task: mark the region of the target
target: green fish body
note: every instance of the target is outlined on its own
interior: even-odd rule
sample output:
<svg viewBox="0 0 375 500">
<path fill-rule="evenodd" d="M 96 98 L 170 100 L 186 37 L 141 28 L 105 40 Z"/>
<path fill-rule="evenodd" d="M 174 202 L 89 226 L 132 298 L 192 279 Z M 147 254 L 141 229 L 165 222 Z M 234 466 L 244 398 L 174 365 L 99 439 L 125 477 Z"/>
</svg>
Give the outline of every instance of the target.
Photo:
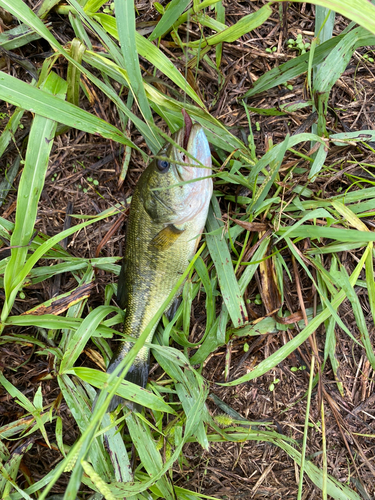
<svg viewBox="0 0 375 500">
<path fill-rule="evenodd" d="M 212 194 L 212 178 L 200 179 L 211 174 L 211 155 L 209 145 L 202 127 L 196 123 L 190 130 L 187 122 L 186 131 L 182 129 L 173 136 L 173 140 L 199 161 L 194 161 L 173 145 L 168 145 L 159 154 L 164 160 L 154 160 L 141 175 L 132 198 L 127 229 L 126 248 L 118 284 L 118 303 L 126 312 L 124 327 L 124 334 L 135 338 L 139 337 L 174 287 L 194 255 L 206 221 L 210 199 Z M 149 348 L 144 346 L 139 352 L 125 379 L 143 387 L 146 386 L 149 367 Z M 107 371 L 111 374 L 133 346 L 132 342 L 124 341 L 113 356 Z M 122 399 L 118 397 L 114 397 L 108 411 L 115 409 Z M 147 339 L 148 343 L 152 341 L 155 327 Z M 187 181 L 194 181 L 184 184 L 180 184 Z M 203 169 L 198 163 L 205 165 Z"/>
</svg>

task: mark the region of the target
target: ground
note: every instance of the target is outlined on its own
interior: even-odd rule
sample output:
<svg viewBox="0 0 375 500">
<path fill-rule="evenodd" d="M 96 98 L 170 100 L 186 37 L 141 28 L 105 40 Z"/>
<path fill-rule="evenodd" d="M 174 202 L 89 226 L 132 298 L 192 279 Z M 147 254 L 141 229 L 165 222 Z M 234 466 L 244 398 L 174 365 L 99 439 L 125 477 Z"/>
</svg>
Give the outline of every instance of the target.
<svg viewBox="0 0 375 500">
<path fill-rule="evenodd" d="M 223 413 L 213 395 L 249 421 L 267 424 L 278 432 L 302 442 L 306 410 L 305 394 L 308 387 L 312 353 L 319 368 L 324 366 L 311 398 L 310 419 L 307 453 L 318 467 L 322 468 L 322 400 L 324 404 L 328 469 L 329 475 L 357 490 L 363 499 L 374 498 L 374 373 L 364 352 L 340 327 L 335 330 L 337 345 L 336 350 L 343 395 L 338 390 L 330 362 L 324 363 L 325 331 L 324 324 L 305 343 L 274 369 L 258 379 L 233 387 L 222 387 L 227 356 L 231 355 L 228 381 L 246 373 L 296 335 L 298 328 L 256 337 L 234 339 L 227 348 L 220 348 L 209 357 L 202 372 L 210 384 L 209 410 L 214 415 Z M 129 198 L 145 165 L 139 153 L 133 151 L 131 163 L 124 184 L 117 187 L 124 148 L 113 142 L 71 129 L 56 137 L 40 204 L 36 229 L 52 237 L 63 229 L 68 204 L 74 214 L 94 215 Z M 289 4 L 282 27 L 277 4 L 271 18 L 259 28 L 231 44 L 224 44 L 220 69 L 224 80 L 219 87 L 216 73 L 204 60 L 194 74 L 194 85 L 211 113 L 243 141 L 249 136 L 248 118 L 239 99 L 264 72 L 296 56 L 296 51 L 286 46 L 285 41 L 301 33 L 305 41 L 311 41 L 314 31 L 314 7 L 307 4 Z M 249 498 L 296 499 L 299 469 L 282 450 L 269 443 L 252 441 L 241 443 L 213 443 L 206 452 L 196 444 L 185 445 L 186 462 L 182 469 L 176 464 L 173 476 L 176 484 L 216 498 L 229 499 Z M 330 95 L 328 129 L 335 132 L 374 129 L 374 66 L 360 58 L 367 51 L 363 47 L 354 56 Z M 46 374 L 53 374 L 52 359 L 30 344 L 2 343 L 0 347 L 0 365 L 6 378 L 31 400 L 41 383 L 44 404 L 53 403 L 61 395 L 54 376 L 45 379 Z M 326 163 L 330 167 L 312 183 L 305 179 L 305 185 L 328 198 L 348 188 L 359 177 L 373 180 L 372 167 L 374 156 L 370 150 L 358 145 L 330 149 Z M 74 235 L 67 243 L 68 252 L 78 257 L 123 256 L 125 222 L 101 244 L 114 222 L 113 218 Z M 268 116 L 254 110 L 251 114 L 257 155 L 262 157 L 271 142 L 277 145 L 286 135 L 310 129 L 309 112 L 302 109 L 286 116 Z M 42 437 L 33 435 L 35 444 L 22 460 L 19 484 L 40 479 L 62 458 L 57 446 L 48 449 Z M 12 314 L 20 314 L 49 299 L 53 294 L 69 292 L 76 281 L 69 275 L 63 275 L 60 281 L 55 278 L 24 288 L 25 297 L 16 300 Z M 270 108 L 307 99 L 305 75 L 290 82 L 290 88 L 281 86 L 248 99 L 247 104 L 253 108 Z M 82 96 L 81 107 L 117 126 L 118 119 L 112 103 L 97 91 L 94 104 Z M 22 121 L 23 127 L 2 158 L 1 170 L 12 163 L 19 151 L 23 152 L 32 116 L 26 112 Z M 103 304 L 105 287 L 116 279 L 113 274 L 99 270 L 86 307 L 91 308 Z M 262 6 L 263 1 L 226 3 L 226 23 L 230 25 Z M 0 425 L 4 427 L 22 416 L 18 405 L 0 387 Z M 204 330 L 205 315 L 204 296 L 200 294 L 193 304 L 190 341 L 198 341 Z M 50 47 L 39 40 L 20 49 L 16 52 L 39 68 Z M 72 444 L 80 433 L 65 403 L 61 402 L 57 411 L 63 422 L 65 444 Z M 265 316 L 264 306 L 256 301 L 262 282 L 253 279 L 244 296 L 251 300 L 248 313 L 254 318 Z M 52 13 L 49 17 L 54 34 L 63 44 L 72 38 L 71 28 L 65 17 Z M 290 280 L 285 272 L 285 301 L 291 312 L 301 311 L 296 279 Z M 306 308 L 316 305 L 316 292 L 303 269 L 299 269 L 299 283 Z M 340 317 L 355 338 L 361 338 L 350 303 L 346 300 L 339 309 Z M 14 222 L 19 175 L 3 205 L 2 217 Z M 375 332 L 366 288 L 357 288 L 358 294 L 372 340 Z M 151 2 L 136 2 L 138 23 L 155 20 L 158 15 Z M 1 60 L 3 70 L 29 82 L 31 78 L 22 66 L 12 61 L 4 54 Z M 321 491 L 305 475 L 302 499 L 320 498 Z M 184 60 L 179 52 L 163 40 L 162 47 L 174 63 L 184 72 Z M 357 250 L 340 252 L 341 261 L 349 272 L 358 262 Z M 222 213 L 234 218 L 242 209 L 221 198 Z M 132 126 L 129 130 L 130 137 L 141 149 L 148 150 L 145 141 Z M 79 358 L 82 366 L 98 367 L 89 349 Z M 348 22 L 338 15 L 333 34 L 339 34 Z M 62 494 L 68 477 L 65 473 L 53 491 Z M 247 195 L 229 184 L 225 194 Z M 141 58 L 145 76 L 151 77 L 152 68 Z M 0 112 L 11 114 L 15 108 L 3 102 Z M 283 194 L 286 199 L 291 196 L 291 185 L 285 184 Z M 285 158 L 285 168 L 296 159 L 291 152 Z M 58 67 L 63 77 L 67 69 L 62 57 Z M 35 328 L 22 328 L 23 334 L 36 335 Z M 47 425 L 50 441 L 55 441 L 54 428 Z M 323 265 L 329 269 L 330 257 L 323 256 Z M 157 118 L 157 125 L 167 132 L 165 123 Z M 12 450 L 25 442 L 21 439 L 12 444 Z M 182 25 L 179 36 L 186 37 L 186 28 Z M 374 228 L 374 219 L 368 218 L 368 228 Z M 195 27 L 190 32 L 191 39 L 197 38 Z M 302 151 L 306 154 L 310 148 L 307 143 Z M 162 80 L 156 83 L 165 91 Z M 244 352 L 245 341 L 250 349 Z"/>
</svg>

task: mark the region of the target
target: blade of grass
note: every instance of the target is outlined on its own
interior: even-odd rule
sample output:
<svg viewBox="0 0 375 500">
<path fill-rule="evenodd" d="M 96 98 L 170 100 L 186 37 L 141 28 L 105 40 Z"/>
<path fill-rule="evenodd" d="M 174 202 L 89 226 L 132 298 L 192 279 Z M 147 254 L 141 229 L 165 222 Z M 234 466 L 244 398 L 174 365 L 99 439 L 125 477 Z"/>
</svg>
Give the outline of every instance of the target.
<svg viewBox="0 0 375 500">
<path fill-rule="evenodd" d="M 168 8 L 165 12 L 153 31 L 149 37 L 149 40 L 152 41 L 162 36 L 171 29 L 173 25 L 184 11 L 189 4 L 191 0 L 173 0 L 168 4 Z"/>
<path fill-rule="evenodd" d="M 233 386 L 253 379 L 263 375 L 276 366 L 294 351 L 298 347 L 327 319 L 331 316 L 331 310 L 325 307 L 322 312 L 315 317 L 299 334 L 273 354 L 263 361 L 252 371 L 236 380 L 229 382 L 219 384 L 225 386 Z M 351 286 L 355 285 L 370 250 L 368 245 L 361 259 L 357 265 L 349 279 Z M 342 290 L 333 297 L 331 304 L 332 308 L 336 310 L 346 297 L 346 293 Z"/>
<path fill-rule="evenodd" d="M 7 301 L 9 301 L 10 294 L 17 284 L 15 279 L 25 264 L 28 251 L 28 244 L 32 236 L 36 219 L 39 199 L 43 188 L 50 154 L 57 125 L 55 121 L 36 115 L 31 126 L 29 141 L 25 160 L 25 164 L 18 190 L 16 216 L 15 224 L 10 243 L 12 247 L 10 259 L 5 270 L 4 287 Z M 57 100 L 62 100 L 66 91 L 66 82 L 55 74 L 51 72 L 43 86 L 46 92 L 58 95 Z"/>
<path fill-rule="evenodd" d="M 95 116 L 69 103 L 49 94 L 45 91 L 35 88 L 30 85 L 0 71 L 0 98 L 12 104 L 28 110 L 42 117 L 48 118 L 52 120 L 58 118 L 59 122 L 69 126 L 75 128 L 94 134 L 99 134 L 107 138 L 138 149 L 131 141 L 115 127 Z"/>
<path fill-rule="evenodd" d="M 222 297 L 234 326 L 239 327 L 243 325 L 247 320 L 247 311 L 234 271 L 229 251 L 226 240 L 217 234 L 209 234 L 221 228 L 224 229 L 223 223 L 220 221 L 221 213 L 217 199 L 213 195 L 206 224 L 207 231 L 206 240 L 209 251 L 216 268 Z"/>
<path fill-rule="evenodd" d="M 153 123 L 153 119 L 151 111 L 145 92 L 141 73 L 136 45 L 135 12 L 135 7 L 133 2 L 124 2 L 121 0 L 114 0 L 115 5 L 116 19 L 121 49 L 124 60 L 124 66 L 128 74 L 131 89 L 134 96 L 137 100 L 139 104 L 140 110 L 147 124 L 148 123 Z"/>
<path fill-rule="evenodd" d="M 336 282 L 342 289 L 351 303 L 356 323 L 360 333 L 360 337 L 365 347 L 367 358 L 375 371 L 375 356 L 363 311 L 358 297 L 354 289 L 355 283 L 351 283 L 348 276 L 345 268 L 341 264 L 340 271 L 332 271 L 331 274 L 334 278 Z"/>
<path fill-rule="evenodd" d="M 310 370 L 309 384 L 307 394 L 307 399 L 305 419 L 304 426 L 303 440 L 301 454 L 300 470 L 299 481 L 298 487 L 297 500 L 301 500 L 302 496 L 303 481 L 303 477 L 305 468 L 306 454 L 307 443 L 309 424 L 310 414 L 311 396 L 313 387 L 314 375 L 315 356 L 313 353 L 311 361 Z"/>
<path fill-rule="evenodd" d="M 154 410 L 173 414 L 174 410 L 162 400 L 149 391 L 130 382 L 123 380 L 119 388 L 117 389 L 116 394 L 129 401 L 132 401 L 146 407 Z M 72 372 L 86 382 L 99 389 L 103 389 L 106 385 L 109 377 L 109 374 L 90 368 L 80 367 L 74 367 L 68 371 Z"/>
<path fill-rule="evenodd" d="M 138 53 L 152 64 L 169 78 L 182 90 L 186 92 L 197 104 L 203 108 L 205 108 L 205 106 L 194 90 L 173 64 L 160 49 L 136 32 L 135 35 L 135 40 Z M 97 14 L 95 17 L 110 34 L 117 39 L 119 39 L 119 34 L 117 29 L 116 20 L 111 16 L 104 14 Z"/>
<path fill-rule="evenodd" d="M 4 305 L 1 316 L 0 331 L 1 332 L 5 321 L 8 316 L 13 303 L 20 288 L 21 288 L 26 277 L 36 263 L 47 251 L 64 238 L 85 227 L 108 217 L 111 213 L 117 213 L 116 209 L 110 209 L 105 211 L 98 217 L 68 229 L 56 235 L 45 242 L 36 250 L 32 256 L 28 258 L 25 264 L 19 272 L 18 275 L 13 278 L 14 287 Z"/>
<path fill-rule="evenodd" d="M 237 23 L 214 35 L 207 37 L 203 40 L 190 42 L 184 45 L 191 47 L 198 47 L 203 48 L 207 45 L 216 45 L 225 42 L 233 42 L 245 34 L 255 29 L 265 22 L 272 14 L 272 9 L 268 3 L 255 12 L 241 18 Z"/>
</svg>

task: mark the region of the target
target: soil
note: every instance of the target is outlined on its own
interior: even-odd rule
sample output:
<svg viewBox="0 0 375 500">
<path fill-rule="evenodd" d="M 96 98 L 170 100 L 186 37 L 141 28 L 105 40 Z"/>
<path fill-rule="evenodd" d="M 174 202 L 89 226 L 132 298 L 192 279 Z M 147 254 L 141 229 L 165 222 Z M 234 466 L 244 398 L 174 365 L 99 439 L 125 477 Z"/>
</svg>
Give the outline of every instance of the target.
<svg viewBox="0 0 375 500">
<path fill-rule="evenodd" d="M 324 404 L 328 473 L 357 491 L 365 499 L 375 498 L 374 440 L 375 428 L 373 371 L 362 349 L 340 328 L 336 328 L 337 346 L 336 350 L 343 396 L 339 393 L 330 362 L 326 363 L 320 375 L 320 382 L 312 394 L 307 454 L 318 467 L 322 468 L 322 426 L 321 405 Z M 238 378 L 276 351 L 298 333 L 295 329 L 246 340 L 250 348 L 245 354 L 243 339 L 235 340 L 226 348 L 218 349 L 206 363 L 203 374 L 210 383 L 210 392 L 249 421 L 266 423 L 274 430 L 302 442 L 305 421 L 306 399 L 313 348 L 317 351 L 316 366 L 323 367 L 325 331 L 320 327 L 312 337 L 276 368 L 256 380 L 231 388 L 216 385 L 224 379 L 226 357 L 231 350 L 229 379 Z M 132 151 L 132 160 L 124 183 L 119 189 L 118 178 L 125 151 L 119 144 L 72 129 L 55 138 L 35 228 L 50 236 L 63 230 L 68 205 L 73 204 L 73 214 L 94 215 L 130 197 L 145 165 L 139 153 Z M 314 7 L 305 3 L 288 4 L 280 23 L 279 5 L 273 5 L 273 15 L 259 28 L 231 44 L 224 43 L 220 68 L 224 83 L 219 87 L 216 73 L 204 60 L 193 74 L 195 90 L 199 92 L 211 113 L 242 140 L 247 141 L 249 126 L 245 110 L 239 99 L 263 73 L 295 57 L 298 52 L 286 46 L 286 41 L 302 33 L 304 40 L 310 43 L 314 30 Z M 181 468 L 176 464 L 173 475 L 176 484 L 203 494 L 225 499 L 296 499 L 299 469 L 281 449 L 263 442 L 250 441 L 241 443 L 213 443 L 207 452 L 194 443 L 185 447 L 186 464 Z M 355 53 L 346 70 L 332 90 L 329 103 L 328 129 L 336 132 L 373 129 L 375 105 L 374 66 L 361 58 L 369 49 L 361 48 Z M 31 345 L 4 343 L 0 345 L 0 363 L 6 378 L 31 400 L 41 384 L 44 405 L 55 403 L 61 394 L 55 379 L 41 380 L 52 371 L 52 358 Z M 374 164 L 374 154 L 363 146 L 331 147 L 325 164 L 333 167 L 311 183 L 300 178 L 299 182 L 328 198 L 352 185 L 355 178 L 348 175 L 367 175 L 359 163 Z M 251 118 L 258 158 L 265 153 L 271 140 L 275 145 L 287 135 L 311 128 L 310 107 L 284 116 L 267 116 L 252 111 Z M 117 220 L 111 218 L 76 234 L 67 242 L 67 250 L 75 257 L 94 257 L 100 248 L 100 256 L 123 256 L 125 224 L 120 221 L 118 230 L 101 246 L 102 240 Z M 49 449 L 41 436 L 33 434 L 33 445 L 22 460 L 18 483 L 26 488 L 28 477 L 33 483 L 45 476 L 62 457 L 57 448 Z M 20 314 L 58 294 L 70 291 L 76 283 L 70 274 L 25 288 L 25 298 L 16 300 L 12 314 Z M 290 82 L 290 88 L 281 86 L 247 100 L 248 106 L 265 109 L 308 98 L 305 75 Z M 309 279 L 300 267 L 296 276 L 291 265 L 292 281 L 285 275 L 285 300 L 291 312 L 299 312 L 300 304 L 296 283 L 300 284 L 305 307 L 313 307 L 317 297 Z M 80 103 L 82 108 L 117 126 L 120 122 L 114 106 L 98 89 L 88 89 L 95 94 L 91 103 L 82 93 Z M 22 119 L 23 128 L 1 159 L 1 171 L 13 163 L 19 152 L 24 157 L 26 137 L 33 117 L 27 112 Z M 232 1 L 225 2 L 226 24 L 230 25 L 262 6 L 262 1 Z M 103 304 L 106 285 L 117 280 L 113 274 L 98 270 L 85 311 Z M 14 51 L 39 69 L 51 50 L 48 44 L 39 40 Z M 22 417 L 22 409 L 0 388 L 0 426 L 5 425 Z M 57 411 L 63 422 L 64 442 L 72 445 L 80 432 L 64 401 L 60 401 Z M 67 18 L 51 12 L 48 17 L 53 33 L 61 43 L 68 43 L 74 36 Z M 1 211 L 4 218 L 14 222 L 19 173 Z M 204 327 L 204 296 L 194 302 L 192 330 L 196 322 L 194 339 L 198 339 Z M 158 14 L 149 1 L 137 1 L 137 23 L 158 20 Z M 172 46 L 170 37 L 165 37 L 160 47 L 183 73 L 185 62 L 179 49 Z M 341 318 L 354 337 L 360 337 L 350 303 L 345 300 L 339 311 Z M 4 54 L 2 58 L 3 70 L 30 83 L 31 77 L 23 66 L 12 61 Z M 372 340 L 375 332 L 367 294 L 362 287 L 358 292 Z M 348 272 L 353 270 L 362 251 L 350 250 L 339 255 Z M 321 498 L 321 492 L 305 475 L 303 490 L 303 500 Z M 149 154 L 144 139 L 132 124 L 129 129 L 131 139 Z M 221 199 L 222 213 L 234 218 L 242 211 Z M 260 290 L 257 281 L 252 280 L 245 296 L 253 302 Z M 63 494 L 69 477 L 66 473 L 54 487 L 53 492 Z M 340 34 L 349 21 L 337 15 L 334 34 Z M 265 314 L 264 305 L 252 305 L 252 315 L 260 318 Z M 200 33 L 195 23 L 189 27 L 189 40 L 199 39 Z M 55 68 L 64 78 L 68 67 L 61 57 Z M 210 398 L 207 405 L 214 416 L 223 412 Z M 25 443 L 25 438 L 7 443 L 11 452 Z M 99 367 L 87 356 L 80 356 L 82 366 Z M 46 425 L 51 442 L 56 442 L 55 425 Z M 152 76 L 152 67 L 140 58 L 145 76 Z M 3 102 L 0 111 L 10 115 L 15 108 Z M 156 124 L 167 133 L 166 124 L 156 116 Z M 35 328 L 22 328 L 22 334 L 35 335 Z M 179 33 L 182 38 L 187 37 L 186 26 L 180 26 Z M 323 256 L 323 265 L 329 269 L 330 258 Z M 208 56 L 214 61 L 216 50 L 212 48 Z M 306 144 L 299 150 L 307 154 L 310 145 Z M 285 162 L 294 161 L 295 157 L 288 153 Z M 292 196 L 288 186 L 284 192 L 285 198 Z M 6 24 L 7 28 L 17 25 L 14 19 Z M 30 0 L 29 5 L 36 11 L 37 3 Z M 82 499 L 90 493 L 82 488 Z M 205 28 L 205 36 L 212 33 Z"/>
</svg>

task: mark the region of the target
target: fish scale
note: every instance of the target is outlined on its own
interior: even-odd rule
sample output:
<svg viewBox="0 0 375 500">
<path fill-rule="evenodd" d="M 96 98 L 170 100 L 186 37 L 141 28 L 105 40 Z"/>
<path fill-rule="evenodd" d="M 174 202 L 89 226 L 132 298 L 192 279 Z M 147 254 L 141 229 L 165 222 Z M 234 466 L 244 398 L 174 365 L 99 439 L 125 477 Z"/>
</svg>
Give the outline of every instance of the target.
<svg viewBox="0 0 375 500">
<path fill-rule="evenodd" d="M 175 134 L 172 139 L 182 147 L 185 143 L 187 152 L 199 161 L 194 162 L 175 146 L 170 145 L 158 154 L 166 160 L 154 160 L 141 175 L 132 198 L 127 229 L 126 248 L 118 285 L 118 301 L 121 308 L 125 309 L 124 334 L 137 339 L 157 312 L 160 306 L 167 298 L 188 265 L 195 252 L 206 221 L 209 203 L 212 193 L 212 179 L 200 179 L 211 174 L 211 156 L 209 146 L 202 127 L 196 123 L 193 127 L 188 121 L 185 128 Z M 149 364 L 149 348 L 144 346 L 139 352 L 125 379 L 143 387 L 147 384 Z M 133 346 L 132 342 L 124 341 L 114 354 L 107 371 L 111 374 Z M 122 400 L 117 396 L 110 402 L 109 411 L 114 410 Z M 152 342 L 155 326 L 147 339 L 147 343 Z M 161 166 L 169 164 L 168 169 L 160 171 Z M 180 184 L 187 181 L 195 181 L 185 184 Z M 127 405 L 134 408 L 128 401 Z M 191 119 L 185 116 L 185 120 Z"/>
</svg>

